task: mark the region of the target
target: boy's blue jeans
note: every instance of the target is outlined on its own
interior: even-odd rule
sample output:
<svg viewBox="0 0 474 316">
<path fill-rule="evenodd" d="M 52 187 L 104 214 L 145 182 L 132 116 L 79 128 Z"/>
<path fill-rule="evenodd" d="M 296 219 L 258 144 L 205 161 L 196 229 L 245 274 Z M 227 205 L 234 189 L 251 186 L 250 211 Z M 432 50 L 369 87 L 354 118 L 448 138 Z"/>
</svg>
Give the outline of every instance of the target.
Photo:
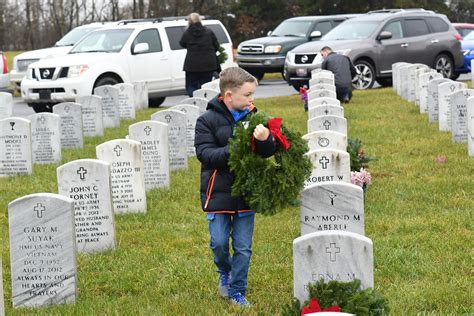
<svg viewBox="0 0 474 316">
<path fill-rule="evenodd" d="M 217 267 L 217 272 L 222 273 L 231 273 L 231 281 L 229 291 L 229 296 L 239 293 L 245 296 L 247 288 L 247 279 L 250 260 L 252 252 L 252 239 L 254 227 L 254 214 L 244 216 L 237 214 L 215 214 L 214 218 L 209 220 L 210 246 L 214 255 L 214 261 Z M 229 240 L 232 236 L 232 242 L 233 256 L 230 257 Z"/>
</svg>

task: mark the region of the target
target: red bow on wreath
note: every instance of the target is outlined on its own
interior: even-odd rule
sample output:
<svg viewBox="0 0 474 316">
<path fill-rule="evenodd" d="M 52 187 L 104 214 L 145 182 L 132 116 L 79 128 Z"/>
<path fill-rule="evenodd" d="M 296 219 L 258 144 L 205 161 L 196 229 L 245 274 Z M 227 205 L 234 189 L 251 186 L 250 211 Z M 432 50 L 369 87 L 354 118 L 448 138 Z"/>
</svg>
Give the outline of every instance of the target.
<svg viewBox="0 0 474 316">
<path fill-rule="evenodd" d="M 282 123 L 282 118 L 274 118 L 269 120 L 266 122 L 271 133 L 279 145 L 286 151 L 289 149 L 291 145 L 284 134 L 282 133 L 280 128 Z M 252 134 L 251 141 L 251 146 L 254 151 L 255 149 L 255 140 L 253 135 Z"/>
<path fill-rule="evenodd" d="M 323 312 L 340 312 L 341 308 L 340 307 L 336 305 L 322 310 L 317 300 L 313 297 L 310 301 L 308 305 L 309 306 L 304 306 L 302 310 L 301 315 L 304 315 L 312 313 Z"/>
</svg>

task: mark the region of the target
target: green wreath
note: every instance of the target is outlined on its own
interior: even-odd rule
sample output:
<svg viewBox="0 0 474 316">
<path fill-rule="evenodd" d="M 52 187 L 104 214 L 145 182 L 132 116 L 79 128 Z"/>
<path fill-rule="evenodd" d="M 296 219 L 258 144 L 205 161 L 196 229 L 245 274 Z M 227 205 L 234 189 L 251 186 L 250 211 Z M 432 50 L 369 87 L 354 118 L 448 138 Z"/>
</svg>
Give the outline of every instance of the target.
<svg viewBox="0 0 474 316">
<path fill-rule="evenodd" d="M 251 210 L 267 215 L 273 215 L 296 200 L 304 186 L 304 181 L 310 176 L 312 169 L 312 163 L 305 154 L 308 150 L 307 142 L 301 138 L 300 134 L 292 131 L 281 124 L 281 131 L 291 145 L 287 151 L 277 142 L 277 151 L 271 158 L 263 158 L 254 152 L 251 145 L 252 134 L 256 126 L 260 124 L 267 126 L 267 121 L 272 118 L 263 112 L 258 112 L 249 116 L 248 126 L 244 127 L 243 123 L 238 124 L 234 130 L 234 136 L 230 141 L 230 169 L 235 175 L 235 181 L 232 187 L 232 196 L 242 196 L 248 204 Z"/>
<path fill-rule="evenodd" d="M 322 309 L 336 305 L 340 308 L 342 312 L 355 314 L 359 316 L 377 316 L 388 315 L 390 311 L 388 300 L 385 298 L 373 288 L 368 288 L 361 291 L 361 281 L 356 279 L 350 282 L 331 281 L 327 283 L 321 280 L 309 285 L 309 299 L 315 299 L 316 299 Z M 295 298 L 291 303 L 283 306 L 281 314 L 285 316 L 301 316 L 303 310 L 300 306 L 300 302 Z M 304 304 L 305 307 L 311 302 L 308 300 Z"/>
</svg>

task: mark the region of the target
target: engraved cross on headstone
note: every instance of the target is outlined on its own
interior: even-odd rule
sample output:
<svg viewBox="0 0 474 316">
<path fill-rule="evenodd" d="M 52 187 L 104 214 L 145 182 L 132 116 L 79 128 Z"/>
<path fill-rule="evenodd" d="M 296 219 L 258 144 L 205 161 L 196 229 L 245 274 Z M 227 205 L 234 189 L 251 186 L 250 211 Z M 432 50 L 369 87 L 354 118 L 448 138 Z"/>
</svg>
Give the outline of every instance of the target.
<svg viewBox="0 0 474 316">
<path fill-rule="evenodd" d="M 168 124 L 170 122 L 172 117 L 170 116 L 172 115 L 168 114 L 165 116 L 165 120 L 167 121 Z"/>
<path fill-rule="evenodd" d="M 39 203 L 34 207 L 34 211 L 38 214 L 36 214 L 38 218 L 42 218 L 43 214 L 44 210 L 45 212 L 45 206 L 44 208 L 43 204 Z"/>
<path fill-rule="evenodd" d="M 319 162 L 322 166 L 323 169 L 327 169 L 327 166 L 330 161 L 326 156 L 323 156 L 319 161 Z"/>
<path fill-rule="evenodd" d="M 336 254 L 340 253 L 340 247 L 338 247 L 337 248 L 336 243 L 330 243 L 330 246 L 328 247 L 326 247 L 326 253 L 330 254 L 330 260 L 331 262 L 335 262 L 336 260 Z"/>
<path fill-rule="evenodd" d="M 81 166 L 77 171 L 77 173 L 80 177 L 81 180 L 84 180 L 85 178 L 85 174 L 87 174 L 87 170 L 83 167 Z"/>
<path fill-rule="evenodd" d="M 13 130 L 14 132 L 14 128 L 15 122 L 10 122 L 12 132 Z"/>
<path fill-rule="evenodd" d="M 144 130 L 146 134 L 146 136 L 149 136 L 151 131 L 151 128 L 148 126 L 146 126 Z"/>
<path fill-rule="evenodd" d="M 323 123 L 323 127 L 324 126 L 326 130 L 330 130 L 329 129 L 331 125 L 331 123 L 327 120 Z"/>
<path fill-rule="evenodd" d="M 117 145 L 114 149 L 114 150 L 116 154 L 116 156 L 120 156 L 122 150 L 121 146 Z"/>
</svg>

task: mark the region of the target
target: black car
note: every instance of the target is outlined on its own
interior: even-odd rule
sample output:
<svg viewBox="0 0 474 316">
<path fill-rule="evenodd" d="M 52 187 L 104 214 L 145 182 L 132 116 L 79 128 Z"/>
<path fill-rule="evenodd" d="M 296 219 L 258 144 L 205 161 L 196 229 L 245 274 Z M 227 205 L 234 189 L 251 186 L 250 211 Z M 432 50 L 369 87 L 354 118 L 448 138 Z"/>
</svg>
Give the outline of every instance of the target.
<svg viewBox="0 0 474 316">
<path fill-rule="evenodd" d="M 269 32 L 267 37 L 258 38 L 242 42 L 237 49 L 236 61 L 240 67 L 246 70 L 255 76 L 259 80 L 263 77 L 265 73 L 283 73 L 285 58 L 288 51 L 303 43 L 318 40 L 336 26 L 348 19 L 357 16 L 356 14 L 349 14 L 350 15 L 314 16 L 296 17 L 285 20 L 278 25 L 274 30 Z"/>
</svg>

